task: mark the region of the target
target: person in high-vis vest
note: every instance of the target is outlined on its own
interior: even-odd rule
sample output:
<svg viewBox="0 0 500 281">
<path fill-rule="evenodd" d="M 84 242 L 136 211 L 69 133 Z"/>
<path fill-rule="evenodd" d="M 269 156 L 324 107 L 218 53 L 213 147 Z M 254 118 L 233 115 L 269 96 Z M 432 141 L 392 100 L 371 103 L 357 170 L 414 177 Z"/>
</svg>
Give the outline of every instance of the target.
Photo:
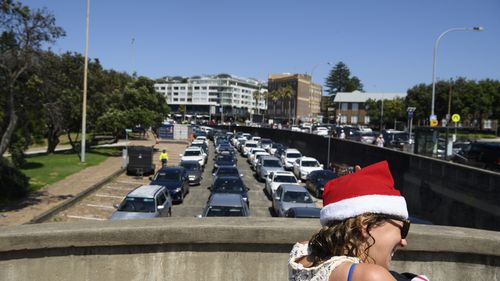
<svg viewBox="0 0 500 281">
<path fill-rule="evenodd" d="M 160 155 L 159 158 L 159 159 L 162 165 L 162 167 L 167 165 L 168 159 L 168 153 L 167 155 L 165 148 Z"/>
</svg>

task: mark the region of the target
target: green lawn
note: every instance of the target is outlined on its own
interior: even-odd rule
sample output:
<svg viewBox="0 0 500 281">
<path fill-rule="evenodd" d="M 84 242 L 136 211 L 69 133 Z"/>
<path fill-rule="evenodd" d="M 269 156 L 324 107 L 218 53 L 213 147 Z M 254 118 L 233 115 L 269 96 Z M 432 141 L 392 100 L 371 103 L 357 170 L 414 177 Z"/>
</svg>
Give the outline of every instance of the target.
<svg viewBox="0 0 500 281">
<path fill-rule="evenodd" d="M 78 154 L 66 152 L 57 153 L 50 155 L 41 155 L 31 156 L 26 159 L 27 163 L 21 169 L 24 174 L 30 178 L 30 191 L 35 191 L 40 189 L 47 185 L 54 183 L 64 178 L 88 167 L 96 165 L 104 161 L 107 157 L 120 155 L 122 153 L 118 149 L 108 148 L 103 149 L 97 149 L 87 152 L 85 157 L 86 163 L 81 163 Z"/>
</svg>

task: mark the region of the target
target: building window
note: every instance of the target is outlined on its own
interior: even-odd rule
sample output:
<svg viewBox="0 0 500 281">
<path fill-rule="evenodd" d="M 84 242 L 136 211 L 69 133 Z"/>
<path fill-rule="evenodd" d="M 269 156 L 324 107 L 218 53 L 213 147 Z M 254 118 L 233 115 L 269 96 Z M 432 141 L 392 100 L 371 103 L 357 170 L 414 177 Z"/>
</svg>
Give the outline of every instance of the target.
<svg viewBox="0 0 500 281">
<path fill-rule="evenodd" d="M 341 115 L 340 119 L 340 123 L 343 124 L 347 123 L 347 116 L 343 115 Z"/>
<path fill-rule="evenodd" d="M 484 120 L 483 123 L 483 129 L 492 129 L 492 120 Z"/>
<path fill-rule="evenodd" d="M 370 116 L 365 116 L 364 118 L 364 122 L 365 124 L 369 124 L 370 122 Z"/>
<path fill-rule="evenodd" d="M 348 109 L 348 103 L 341 103 L 341 110 L 343 111 L 347 111 Z"/>
<path fill-rule="evenodd" d="M 358 117 L 356 116 L 351 116 L 351 124 L 357 124 L 358 122 Z"/>
<path fill-rule="evenodd" d="M 195 90 L 199 90 L 201 88 L 199 86 L 195 86 L 194 89 Z"/>
<path fill-rule="evenodd" d="M 357 112 L 358 110 L 358 103 L 352 103 L 352 111 Z"/>
<path fill-rule="evenodd" d="M 180 88 L 176 86 L 175 85 L 174 90 L 178 90 Z"/>
<path fill-rule="evenodd" d="M 173 100 L 174 102 L 178 102 L 178 98 L 174 98 Z"/>
<path fill-rule="evenodd" d="M 173 94 L 174 96 L 178 96 L 180 94 L 178 92 L 174 92 Z"/>
</svg>

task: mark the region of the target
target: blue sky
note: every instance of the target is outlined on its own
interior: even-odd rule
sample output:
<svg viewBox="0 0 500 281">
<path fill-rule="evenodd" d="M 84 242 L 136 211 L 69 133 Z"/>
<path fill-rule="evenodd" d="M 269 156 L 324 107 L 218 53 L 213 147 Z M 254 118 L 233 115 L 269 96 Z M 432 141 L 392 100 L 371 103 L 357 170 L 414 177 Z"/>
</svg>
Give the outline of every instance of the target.
<svg viewBox="0 0 500 281">
<path fill-rule="evenodd" d="M 304 1 L 284 0 L 150 0 L 146 1 L 128 0 L 91 0 L 89 56 L 100 60 L 104 67 L 155 78 L 170 75 L 186 76 L 223 73 L 266 80 L 269 73 L 313 73 L 314 81 L 323 85 L 331 66 L 326 63 L 343 61 L 362 82 L 366 92 L 403 92 L 419 83 L 431 83 L 433 48 L 440 33 L 450 28 L 484 26 L 484 32 L 459 31 L 447 34 L 439 45 L 437 63 L 437 78 L 446 80 L 461 76 L 476 80 L 489 78 L 500 80 L 500 0 L 433 0 L 406 1 L 402 0 L 359 1 L 315 0 Z M 57 24 L 65 29 L 67 36 L 59 40 L 52 47 L 55 52 L 73 51 L 83 53 L 85 38 L 85 0 L 24 0 L 23 3 L 31 7 L 46 7 L 56 15 Z"/>
</svg>

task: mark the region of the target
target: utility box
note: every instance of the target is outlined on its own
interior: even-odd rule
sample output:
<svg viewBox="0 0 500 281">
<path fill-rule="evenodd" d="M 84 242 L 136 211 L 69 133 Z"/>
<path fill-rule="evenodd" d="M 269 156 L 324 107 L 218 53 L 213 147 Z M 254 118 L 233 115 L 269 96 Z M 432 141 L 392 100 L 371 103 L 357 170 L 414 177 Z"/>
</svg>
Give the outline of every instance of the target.
<svg viewBox="0 0 500 281">
<path fill-rule="evenodd" d="M 141 146 L 128 146 L 128 156 L 127 175 L 134 175 L 138 176 L 149 175 L 154 174 L 155 169 L 155 165 L 153 161 L 154 150 L 152 146 L 151 147 Z"/>
</svg>

